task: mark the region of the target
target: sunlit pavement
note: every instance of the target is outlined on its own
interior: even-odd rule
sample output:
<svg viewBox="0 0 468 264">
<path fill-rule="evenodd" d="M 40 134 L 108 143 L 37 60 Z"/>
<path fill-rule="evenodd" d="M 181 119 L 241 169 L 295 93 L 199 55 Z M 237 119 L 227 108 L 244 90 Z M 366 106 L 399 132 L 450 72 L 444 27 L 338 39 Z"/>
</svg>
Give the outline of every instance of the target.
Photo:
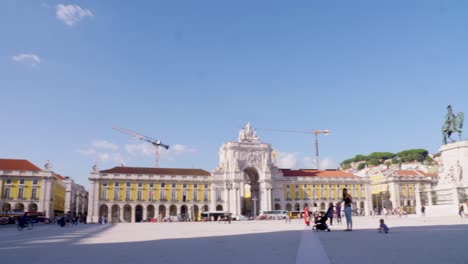
<svg viewBox="0 0 468 264">
<path fill-rule="evenodd" d="M 411 216 L 406 218 L 389 217 L 386 221 L 391 229 L 389 234 L 380 234 L 376 231 L 380 217 L 354 217 L 354 232 L 344 232 L 345 224 L 334 224 L 331 232 L 316 232 L 306 228 L 301 220 L 293 220 L 291 224 L 283 221 L 251 221 L 226 223 L 158 223 L 91 225 L 82 225 L 63 228 L 53 225 L 36 225 L 33 230 L 18 230 L 12 226 L 0 228 L 0 258 L 2 263 L 15 263 L 19 261 L 29 263 L 132 263 L 290 263 L 468 263 L 468 219 L 452 218 L 426 218 Z"/>
</svg>

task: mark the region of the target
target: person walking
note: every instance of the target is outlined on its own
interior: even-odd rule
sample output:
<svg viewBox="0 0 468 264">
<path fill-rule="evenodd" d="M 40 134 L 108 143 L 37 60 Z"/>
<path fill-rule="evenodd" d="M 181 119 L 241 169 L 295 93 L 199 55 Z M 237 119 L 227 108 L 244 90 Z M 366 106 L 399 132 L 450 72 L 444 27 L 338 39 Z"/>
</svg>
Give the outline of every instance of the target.
<svg viewBox="0 0 468 264">
<path fill-rule="evenodd" d="M 422 205 L 421 210 L 422 216 L 425 216 L 425 207 L 426 206 Z"/>
<path fill-rule="evenodd" d="M 344 230 L 346 231 L 352 231 L 352 206 L 351 208 L 352 202 L 352 197 L 348 192 L 347 188 L 343 188 L 343 199 L 344 200 L 340 201 L 345 203 L 344 208 L 345 216 L 347 225 L 347 229 Z"/>
<path fill-rule="evenodd" d="M 334 207 L 332 202 L 330 202 L 329 205 L 328 209 L 326 213 L 326 217 L 330 219 L 330 225 L 333 225 L 333 217 L 334 211 L 333 207 Z"/>
<path fill-rule="evenodd" d="M 462 219 L 464 216 L 464 211 L 463 204 L 460 204 L 459 209 L 459 214 Z"/>
</svg>

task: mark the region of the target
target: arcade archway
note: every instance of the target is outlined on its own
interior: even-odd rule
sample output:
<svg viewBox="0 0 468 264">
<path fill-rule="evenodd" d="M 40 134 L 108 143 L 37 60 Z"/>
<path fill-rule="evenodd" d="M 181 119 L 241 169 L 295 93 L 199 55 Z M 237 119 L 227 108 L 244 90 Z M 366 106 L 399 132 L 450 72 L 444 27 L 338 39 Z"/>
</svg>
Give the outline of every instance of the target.
<svg viewBox="0 0 468 264">
<path fill-rule="evenodd" d="M 242 201 L 242 208 L 241 210 L 243 215 L 254 215 L 254 209 L 256 211 L 255 215 L 259 215 L 260 207 L 259 205 L 261 204 L 260 199 L 261 198 L 260 193 L 259 175 L 258 170 L 252 167 L 247 167 L 249 168 L 244 169 L 244 187 Z"/>
</svg>

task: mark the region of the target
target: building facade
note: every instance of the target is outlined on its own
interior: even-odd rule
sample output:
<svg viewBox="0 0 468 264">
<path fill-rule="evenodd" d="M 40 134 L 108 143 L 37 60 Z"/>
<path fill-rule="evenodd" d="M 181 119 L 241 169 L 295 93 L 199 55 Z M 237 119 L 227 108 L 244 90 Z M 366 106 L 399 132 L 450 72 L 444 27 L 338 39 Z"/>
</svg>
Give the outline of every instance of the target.
<svg viewBox="0 0 468 264">
<path fill-rule="evenodd" d="M 74 188 L 81 188 L 82 194 L 87 197 L 86 192 L 83 187 L 78 185 L 64 177 L 53 172 L 49 161 L 42 169 L 27 160 L 13 159 L 0 159 L 0 210 L 2 213 L 15 212 L 43 212 L 46 217 L 51 217 L 57 214 L 64 214 L 70 206 L 66 204 L 66 189 L 75 186 Z M 86 211 L 87 203 L 83 203 L 86 205 L 81 211 Z M 77 213 L 80 211 L 71 211 Z"/>
<path fill-rule="evenodd" d="M 437 174 L 428 172 L 421 169 L 400 169 L 381 167 L 376 167 L 367 172 L 371 182 L 371 188 L 373 204 L 375 209 L 380 210 L 384 208 L 388 209 L 401 208 L 405 208 L 408 213 L 415 213 L 417 201 L 416 193 L 419 192 L 430 191 L 437 182 Z M 430 197 L 426 196 L 422 196 L 420 201 L 424 204 L 428 204 Z"/>
<path fill-rule="evenodd" d="M 223 211 L 238 215 L 259 215 L 262 211 L 277 210 L 299 211 L 315 205 L 324 211 L 328 203 L 341 201 L 343 188 L 348 188 L 350 194 L 354 197 L 355 209 L 361 212 L 369 212 L 371 205 L 369 179 L 338 170 L 301 170 L 281 169 L 276 166 L 272 149 L 269 144 L 261 142 L 254 129 L 248 124 L 239 133 L 238 141 L 222 144 L 219 153 L 219 165 L 211 172 L 199 169 L 183 169 L 118 167 L 99 171 L 95 166 L 89 178 L 90 182 L 89 207 L 88 221 L 95 222 L 103 216 L 113 222 L 136 222 L 153 217 L 176 216 L 198 220 L 202 212 L 211 211 Z"/>
</svg>

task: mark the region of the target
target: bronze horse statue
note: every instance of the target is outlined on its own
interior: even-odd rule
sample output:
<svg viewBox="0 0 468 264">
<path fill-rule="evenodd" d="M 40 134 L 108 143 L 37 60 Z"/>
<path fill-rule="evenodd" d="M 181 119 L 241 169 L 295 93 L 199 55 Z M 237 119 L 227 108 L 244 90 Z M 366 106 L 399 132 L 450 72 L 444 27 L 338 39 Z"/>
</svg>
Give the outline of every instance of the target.
<svg viewBox="0 0 468 264">
<path fill-rule="evenodd" d="M 463 112 L 459 112 L 456 116 L 452 113 L 452 109 L 450 105 L 447 107 L 448 111 L 444 125 L 442 129 L 443 139 L 443 144 L 447 144 L 447 139 L 450 139 L 452 143 L 453 142 L 456 141 L 451 138 L 452 133 L 457 132 L 458 132 L 459 136 L 459 140 L 461 141 L 462 137 L 462 130 L 463 126 L 464 116 Z"/>
</svg>

